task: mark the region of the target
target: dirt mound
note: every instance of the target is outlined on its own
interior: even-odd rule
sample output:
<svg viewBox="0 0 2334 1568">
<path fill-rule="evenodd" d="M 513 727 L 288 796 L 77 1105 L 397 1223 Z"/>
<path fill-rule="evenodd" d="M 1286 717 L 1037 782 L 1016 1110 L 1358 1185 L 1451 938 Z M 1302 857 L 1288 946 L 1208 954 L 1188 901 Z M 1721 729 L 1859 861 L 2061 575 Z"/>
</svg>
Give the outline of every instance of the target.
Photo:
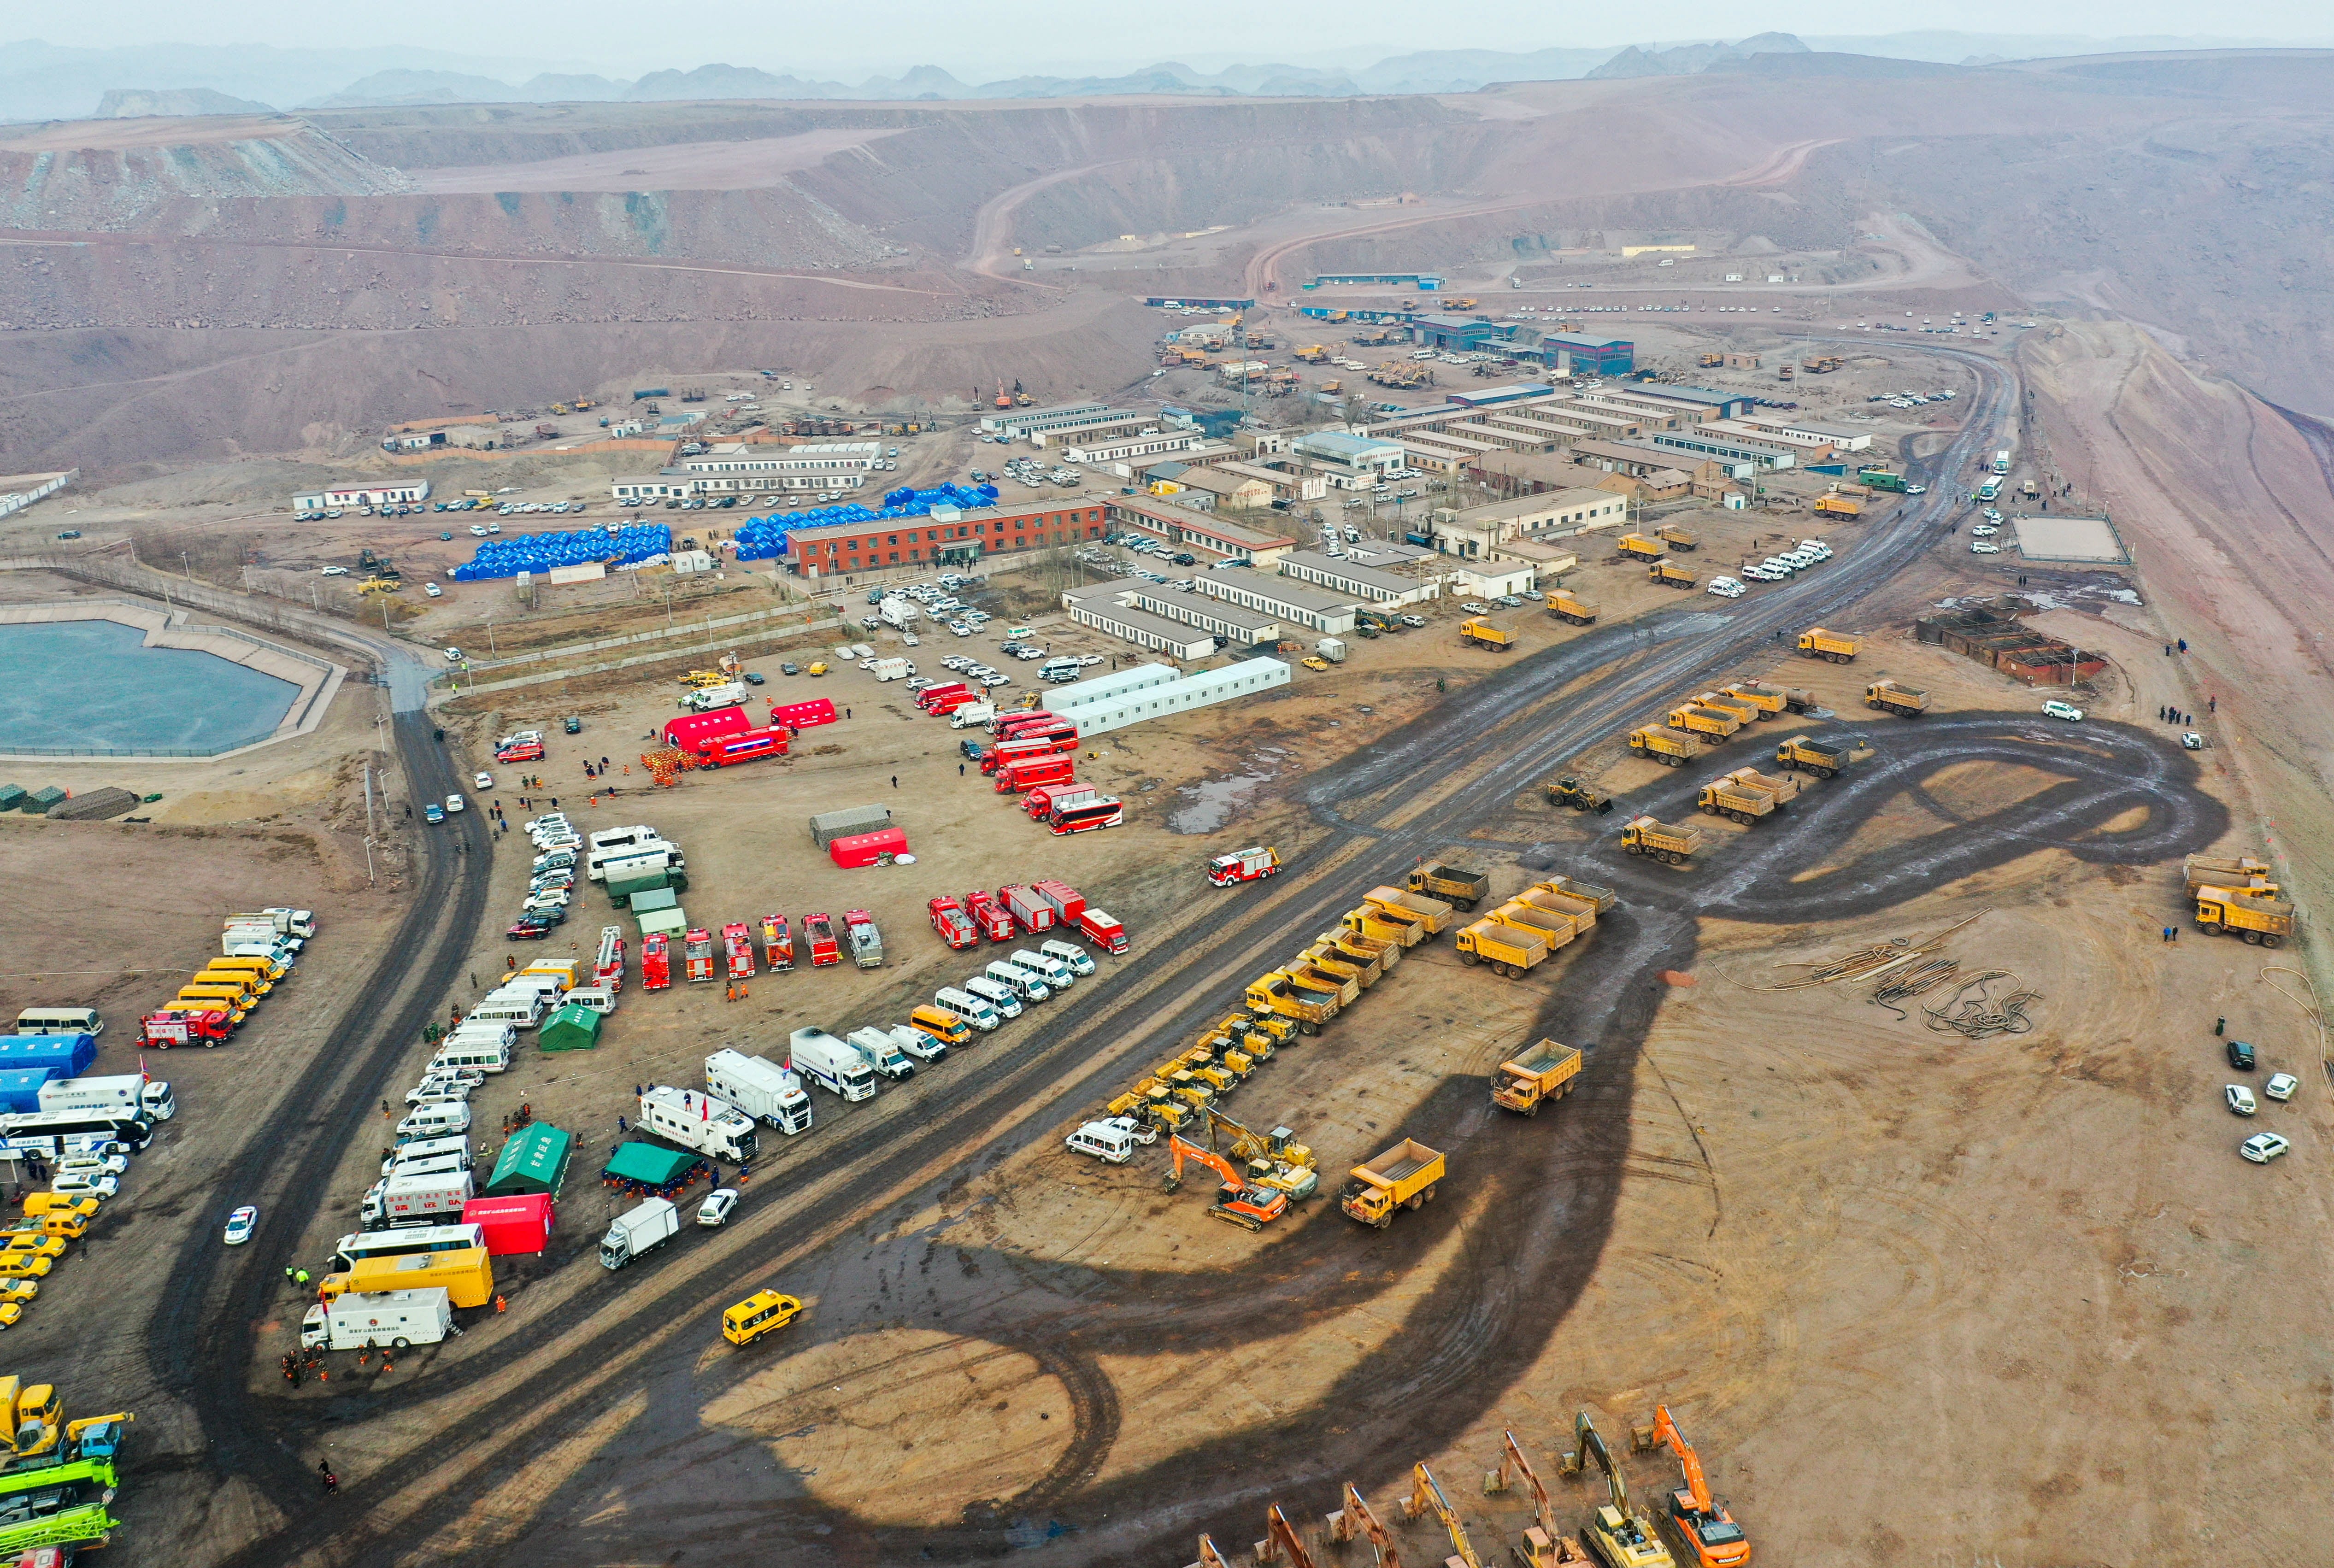
<svg viewBox="0 0 2334 1568">
<path fill-rule="evenodd" d="M 12 193 L 0 202 L 0 226 L 23 229 L 118 231 L 148 224 L 158 210 L 176 206 L 196 213 L 222 199 L 303 196 L 371 197 L 402 189 L 403 176 L 372 164 L 297 119 L 271 116 L 263 118 L 138 119 L 42 128 L 0 141 L 0 189 Z"/>
</svg>

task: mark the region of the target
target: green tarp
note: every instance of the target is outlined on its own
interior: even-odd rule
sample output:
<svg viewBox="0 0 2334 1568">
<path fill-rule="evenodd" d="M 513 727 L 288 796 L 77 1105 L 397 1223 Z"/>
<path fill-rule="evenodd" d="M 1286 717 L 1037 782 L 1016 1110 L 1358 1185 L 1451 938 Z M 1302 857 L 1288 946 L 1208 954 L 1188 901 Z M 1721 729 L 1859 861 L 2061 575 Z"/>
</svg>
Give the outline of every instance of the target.
<svg viewBox="0 0 2334 1568">
<path fill-rule="evenodd" d="M 549 1124 L 537 1122 L 527 1127 L 506 1141 L 484 1189 L 487 1195 L 558 1194 L 573 1151 L 572 1135 Z"/>
<path fill-rule="evenodd" d="M 700 1160 L 697 1155 L 640 1142 L 628 1142 L 619 1147 L 603 1171 L 605 1178 L 636 1182 L 650 1188 L 663 1188 L 677 1180 Z"/>
<path fill-rule="evenodd" d="M 578 1005 L 569 1004 L 559 1007 L 542 1023 L 538 1034 L 538 1047 L 545 1053 L 597 1048 L 602 1016 L 593 1010 Z"/>
</svg>

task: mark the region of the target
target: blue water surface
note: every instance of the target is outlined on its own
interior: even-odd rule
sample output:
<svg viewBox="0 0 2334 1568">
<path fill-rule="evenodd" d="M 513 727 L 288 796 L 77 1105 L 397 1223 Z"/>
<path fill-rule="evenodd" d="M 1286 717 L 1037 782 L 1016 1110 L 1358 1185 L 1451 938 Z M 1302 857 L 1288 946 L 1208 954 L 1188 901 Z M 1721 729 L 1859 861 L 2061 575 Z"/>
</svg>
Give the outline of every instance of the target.
<svg viewBox="0 0 2334 1568">
<path fill-rule="evenodd" d="M 300 688 L 295 684 L 200 650 L 144 647 L 142 630 L 110 620 L 0 625 L 0 752 L 224 752 L 266 737 L 282 723 Z"/>
</svg>

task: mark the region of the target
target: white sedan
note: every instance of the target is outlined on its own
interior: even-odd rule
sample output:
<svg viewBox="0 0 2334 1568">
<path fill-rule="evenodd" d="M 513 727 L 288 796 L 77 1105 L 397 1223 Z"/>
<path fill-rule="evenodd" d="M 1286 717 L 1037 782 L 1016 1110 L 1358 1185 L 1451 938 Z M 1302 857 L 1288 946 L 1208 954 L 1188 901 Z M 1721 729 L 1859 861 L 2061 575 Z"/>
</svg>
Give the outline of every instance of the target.
<svg viewBox="0 0 2334 1568">
<path fill-rule="evenodd" d="M 1989 542 L 1978 541 L 1971 545 L 1972 553 L 1982 554 L 2000 554 L 2000 547 Z"/>
<path fill-rule="evenodd" d="M 458 813 L 467 810 L 467 803 L 464 796 L 459 792 L 448 794 L 445 802 L 446 809 L 448 813 Z"/>
<path fill-rule="evenodd" d="M 248 1242 L 254 1233 L 258 1217 L 257 1207 L 251 1206 L 241 1206 L 230 1212 L 223 1235 L 224 1245 L 232 1246 L 242 1245 Z"/>
<path fill-rule="evenodd" d="M 483 791 L 491 791 L 496 787 L 493 776 L 490 773 L 481 771 L 474 774 L 474 786 Z"/>
</svg>

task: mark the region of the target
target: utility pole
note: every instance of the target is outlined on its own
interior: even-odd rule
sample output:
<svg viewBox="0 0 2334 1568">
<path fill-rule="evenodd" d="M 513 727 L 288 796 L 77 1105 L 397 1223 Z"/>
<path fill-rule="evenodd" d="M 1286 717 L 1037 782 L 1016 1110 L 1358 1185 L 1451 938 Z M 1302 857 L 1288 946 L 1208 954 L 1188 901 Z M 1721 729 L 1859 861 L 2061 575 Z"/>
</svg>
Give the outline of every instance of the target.
<svg viewBox="0 0 2334 1568">
<path fill-rule="evenodd" d="M 182 566 L 188 582 L 192 582 L 192 579 L 189 557 L 189 553 L 182 548 Z"/>
</svg>

